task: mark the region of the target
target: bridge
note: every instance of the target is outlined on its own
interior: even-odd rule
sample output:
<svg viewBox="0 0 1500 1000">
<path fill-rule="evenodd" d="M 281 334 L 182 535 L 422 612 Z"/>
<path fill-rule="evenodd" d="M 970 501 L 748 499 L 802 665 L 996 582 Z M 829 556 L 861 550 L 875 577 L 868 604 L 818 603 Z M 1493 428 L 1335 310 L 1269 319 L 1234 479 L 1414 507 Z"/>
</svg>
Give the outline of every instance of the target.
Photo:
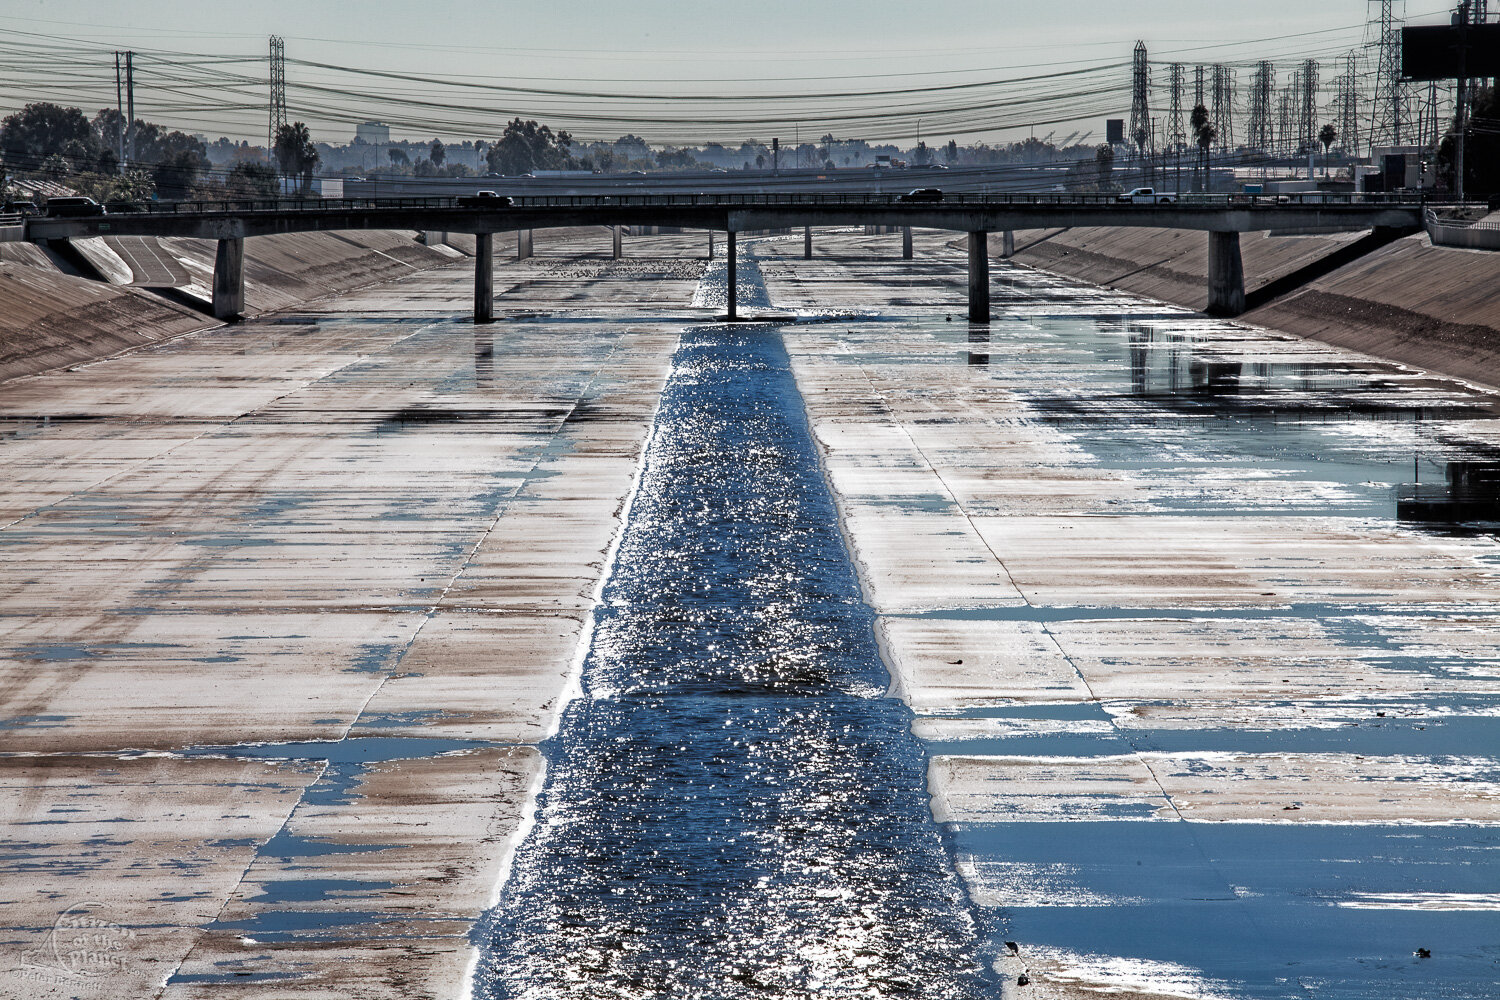
<svg viewBox="0 0 1500 1000">
<path fill-rule="evenodd" d="M 394 229 L 475 234 L 475 321 L 493 320 L 493 233 L 580 226 L 615 226 L 615 254 L 619 254 L 619 226 L 662 226 L 723 232 L 728 236 L 728 320 L 737 320 L 735 246 L 739 232 L 803 226 L 806 233 L 805 254 L 811 257 L 811 227 L 873 225 L 939 229 L 969 234 L 968 319 L 982 323 L 990 320 L 988 234 L 1026 229 L 1086 227 L 1148 227 L 1207 231 L 1210 235 L 1207 274 L 1210 313 L 1232 317 L 1246 310 L 1239 234 L 1262 230 L 1373 231 L 1393 237 L 1419 230 L 1432 199 L 1407 196 L 1325 194 L 1280 196 L 1205 195 L 1159 204 L 1129 204 L 1108 196 L 955 194 L 928 201 L 908 196 L 867 194 L 740 193 L 546 196 L 496 199 L 493 208 L 477 199 L 437 198 L 198 203 L 173 203 L 102 216 L 32 217 L 1 231 L 9 238 L 40 242 L 104 236 L 191 237 L 218 241 L 213 287 L 213 314 L 230 321 L 243 311 L 244 239 L 265 235 L 326 230 Z"/>
</svg>

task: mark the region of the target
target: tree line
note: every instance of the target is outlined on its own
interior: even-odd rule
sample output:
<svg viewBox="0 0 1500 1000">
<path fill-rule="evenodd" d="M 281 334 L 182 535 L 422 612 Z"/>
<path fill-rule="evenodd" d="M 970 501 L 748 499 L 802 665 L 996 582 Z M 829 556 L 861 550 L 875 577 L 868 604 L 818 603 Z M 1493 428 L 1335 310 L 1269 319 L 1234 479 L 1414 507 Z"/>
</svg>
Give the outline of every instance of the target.
<svg viewBox="0 0 1500 1000">
<path fill-rule="evenodd" d="M 61 182 L 100 201 L 139 201 L 155 197 L 168 200 L 273 197 L 278 186 L 275 171 L 269 164 L 248 161 L 235 164 L 222 179 L 210 175 L 211 166 L 203 140 L 138 118 L 129 126 L 117 109 L 102 109 L 90 119 L 79 109 L 38 101 L 0 120 L 0 187 L 13 175 Z"/>
</svg>

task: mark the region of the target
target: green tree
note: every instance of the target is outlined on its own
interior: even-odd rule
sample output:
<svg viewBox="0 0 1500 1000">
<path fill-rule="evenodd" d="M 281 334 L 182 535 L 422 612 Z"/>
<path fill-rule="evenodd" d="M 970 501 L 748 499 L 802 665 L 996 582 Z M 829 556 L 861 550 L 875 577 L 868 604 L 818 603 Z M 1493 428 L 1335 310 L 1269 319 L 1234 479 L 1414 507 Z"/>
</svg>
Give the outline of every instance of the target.
<svg viewBox="0 0 1500 1000">
<path fill-rule="evenodd" d="M 268 199 L 275 198 L 277 194 L 277 178 L 275 169 L 269 164 L 246 161 L 236 164 L 229 173 L 226 179 L 226 195 L 233 199 Z"/>
<path fill-rule="evenodd" d="M 1465 197 L 1485 197 L 1500 194 L 1500 96 L 1494 88 L 1486 87 L 1476 93 L 1465 134 Z M 1455 190 L 1455 169 L 1456 151 L 1454 137 L 1455 129 L 1450 129 L 1450 134 L 1441 141 L 1438 152 L 1438 171 L 1449 190 Z"/>
<path fill-rule="evenodd" d="M 49 170 L 63 169 L 64 173 L 96 169 L 103 146 L 89 121 L 79 109 L 43 102 L 31 104 L 5 118 L 0 124 L 0 156 L 12 171 L 39 170 L 45 162 Z"/>
<path fill-rule="evenodd" d="M 1107 143 L 1096 146 L 1094 159 L 1096 178 L 1096 192 L 1104 194 L 1114 193 L 1116 188 L 1112 176 L 1115 157 L 1114 147 Z"/>
<path fill-rule="evenodd" d="M 571 154 L 572 137 L 565 131 L 553 132 L 550 128 L 535 121 L 516 118 L 509 123 L 500 138 L 493 143 L 486 155 L 490 170 L 509 175 L 525 174 L 537 169 L 576 169 L 579 163 Z"/>
<path fill-rule="evenodd" d="M 1201 190 L 1207 190 L 1212 187 L 1208 172 L 1208 154 L 1213 142 L 1218 136 L 1211 122 L 1208 110 L 1201 103 L 1192 108 L 1190 122 L 1195 142 L 1199 149 L 1198 162 L 1194 170 L 1202 169 L 1204 180 L 1201 186 L 1194 184 Z"/>
<path fill-rule="evenodd" d="M 1338 139 L 1338 132 L 1334 125 L 1327 123 L 1321 129 L 1318 134 L 1318 139 L 1324 149 L 1324 176 L 1328 176 L 1328 156 L 1331 145 Z"/>
<path fill-rule="evenodd" d="M 435 167 L 442 167 L 446 159 L 446 149 L 440 140 L 434 139 L 431 145 L 429 153 L 429 159 Z"/>
<path fill-rule="evenodd" d="M 307 126 L 301 122 L 282 125 L 276 135 L 273 148 L 276 161 L 283 176 L 301 178 L 300 190 L 304 195 L 310 191 L 313 172 L 320 162 L 320 157 L 313 143 Z"/>
<path fill-rule="evenodd" d="M 387 152 L 389 160 L 393 168 L 400 168 L 410 166 L 410 159 L 407 153 L 403 150 L 397 147 L 390 147 Z"/>
</svg>

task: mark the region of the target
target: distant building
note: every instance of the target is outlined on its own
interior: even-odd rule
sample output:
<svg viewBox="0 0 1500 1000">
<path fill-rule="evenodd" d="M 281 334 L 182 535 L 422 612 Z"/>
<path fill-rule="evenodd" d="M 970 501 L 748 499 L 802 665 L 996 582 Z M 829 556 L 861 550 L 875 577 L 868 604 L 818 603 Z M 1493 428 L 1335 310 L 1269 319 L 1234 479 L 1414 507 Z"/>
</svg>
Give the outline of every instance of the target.
<svg viewBox="0 0 1500 1000">
<path fill-rule="evenodd" d="M 354 142 L 375 145 L 390 143 L 390 126 L 377 121 L 369 121 L 356 126 Z"/>
</svg>

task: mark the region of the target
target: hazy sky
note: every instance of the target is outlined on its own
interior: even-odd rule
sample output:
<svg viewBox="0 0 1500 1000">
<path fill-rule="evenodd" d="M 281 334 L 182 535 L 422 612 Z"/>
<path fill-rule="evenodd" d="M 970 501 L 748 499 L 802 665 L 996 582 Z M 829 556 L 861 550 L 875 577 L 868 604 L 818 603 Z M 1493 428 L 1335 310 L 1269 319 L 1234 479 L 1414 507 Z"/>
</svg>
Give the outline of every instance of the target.
<svg viewBox="0 0 1500 1000">
<path fill-rule="evenodd" d="M 284 36 L 289 57 L 434 75 L 548 81 L 610 81 L 619 89 L 646 82 L 654 92 L 795 92 L 810 77 L 849 77 L 851 86 L 918 85 L 927 73 L 940 82 L 1030 74 L 1091 64 L 1128 62 L 1135 39 L 1145 39 L 1154 58 L 1204 62 L 1222 60 L 1328 58 L 1362 42 L 1367 0 L 1187 0 L 1014 2 L 1010 0 L 763 0 L 752 3 L 720 0 L 578 0 L 550 3 L 371 0 L 331 3 L 318 0 L 248 0 L 240 3 L 194 0 L 5 0 L 0 29 L 63 36 L 117 48 L 134 47 L 214 54 L 261 55 L 270 33 Z M 1431 22 L 1445 7 L 1436 0 L 1410 0 L 1410 17 Z M 316 78 L 318 70 L 289 70 L 290 84 Z"/>
</svg>

